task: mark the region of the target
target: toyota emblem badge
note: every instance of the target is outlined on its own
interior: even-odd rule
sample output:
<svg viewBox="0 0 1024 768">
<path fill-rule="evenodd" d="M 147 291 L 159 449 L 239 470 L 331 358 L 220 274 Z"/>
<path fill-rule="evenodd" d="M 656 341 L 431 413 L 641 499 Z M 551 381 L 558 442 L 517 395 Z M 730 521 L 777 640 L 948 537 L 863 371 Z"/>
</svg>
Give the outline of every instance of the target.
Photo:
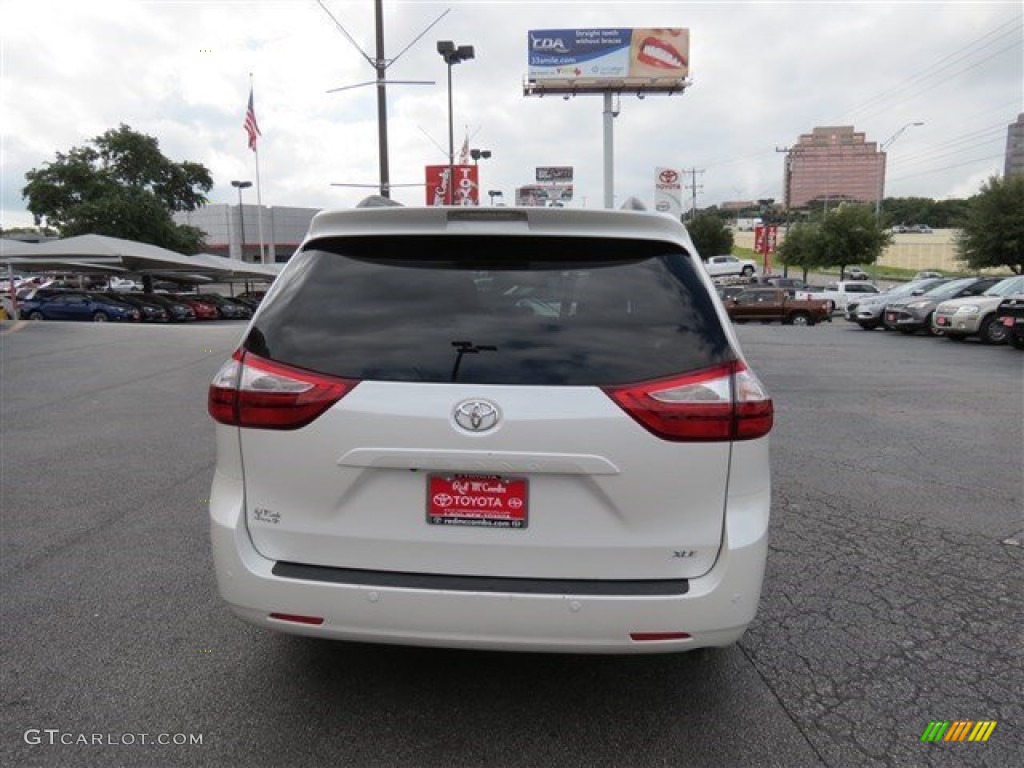
<svg viewBox="0 0 1024 768">
<path fill-rule="evenodd" d="M 493 429 L 498 423 L 500 416 L 497 406 L 488 401 L 474 399 L 461 402 L 454 408 L 454 421 L 465 430 L 478 433 Z"/>
</svg>

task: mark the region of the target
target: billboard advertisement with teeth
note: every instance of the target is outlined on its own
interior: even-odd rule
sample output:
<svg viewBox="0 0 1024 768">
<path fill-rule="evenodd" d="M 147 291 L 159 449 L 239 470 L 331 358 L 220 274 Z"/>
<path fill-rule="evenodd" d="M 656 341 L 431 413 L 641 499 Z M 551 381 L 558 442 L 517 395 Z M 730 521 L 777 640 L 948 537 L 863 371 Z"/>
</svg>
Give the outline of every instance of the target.
<svg viewBox="0 0 1024 768">
<path fill-rule="evenodd" d="M 635 28 L 619 29 L 528 30 L 528 64 L 527 91 L 568 93 L 620 89 L 660 92 L 681 90 L 689 70 L 689 30 L 684 28 Z"/>
</svg>

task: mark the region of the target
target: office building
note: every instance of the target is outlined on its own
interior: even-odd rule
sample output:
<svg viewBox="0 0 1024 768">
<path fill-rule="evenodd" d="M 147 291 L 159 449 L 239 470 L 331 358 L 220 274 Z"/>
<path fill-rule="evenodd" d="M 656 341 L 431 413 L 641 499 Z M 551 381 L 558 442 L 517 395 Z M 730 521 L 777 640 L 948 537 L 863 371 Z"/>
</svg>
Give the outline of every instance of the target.
<svg viewBox="0 0 1024 768">
<path fill-rule="evenodd" d="M 797 143 L 786 151 L 785 182 L 785 204 L 787 208 L 800 208 L 812 203 L 829 206 L 843 202 L 874 203 L 882 193 L 885 168 L 885 153 L 880 151 L 876 142 L 866 142 L 864 132 L 856 132 L 852 126 L 826 126 L 814 128 L 811 133 L 801 135 Z"/>
<path fill-rule="evenodd" d="M 1005 159 L 1004 178 L 1024 175 L 1024 112 L 1017 116 L 1016 122 L 1009 125 L 1007 131 L 1007 137 Z"/>
</svg>

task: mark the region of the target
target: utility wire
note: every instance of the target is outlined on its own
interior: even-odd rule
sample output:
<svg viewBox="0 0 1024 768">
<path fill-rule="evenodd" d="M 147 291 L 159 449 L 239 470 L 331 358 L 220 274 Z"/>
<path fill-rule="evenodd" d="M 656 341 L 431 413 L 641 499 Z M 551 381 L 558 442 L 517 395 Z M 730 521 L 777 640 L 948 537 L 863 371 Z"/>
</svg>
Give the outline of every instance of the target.
<svg viewBox="0 0 1024 768">
<path fill-rule="evenodd" d="M 926 80 L 936 76 L 953 66 L 981 52 L 1011 35 L 1017 33 L 1017 39 L 1012 43 L 927 87 L 918 90 L 923 93 L 948 82 L 949 77 L 961 75 L 1022 44 L 1020 29 L 1024 15 L 1018 15 L 1000 24 L 972 42 L 949 54 L 912 76 L 895 88 L 875 96 L 845 114 L 849 118 L 875 104 L 889 99 L 911 87 L 919 80 Z M 715 168 L 748 160 L 761 158 L 774 152 L 773 148 L 729 158 L 724 158 L 704 163 L 706 168 Z M 861 120 L 885 112 L 884 107 L 862 116 Z M 1006 110 L 1000 107 L 975 116 L 983 117 L 993 112 Z M 964 53 L 973 48 L 978 48 L 970 53 Z M 848 119 L 839 122 L 846 123 Z"/>
<path fill-rule="evenodd" d="M 898 157 L 893 164 L 899 164 L 900 166 L 918 164 L 930 161 L 953 154 L 961 153 L 977 147 L 998 142 L 1003 142 L 1005 138 L 1005 126 L 1000 128 L 978 132 L 932 147 L 925 148 L 919 152 Z"/>
<path fill-rule="evenodd" d="M 951 169 L 988 161 L 998 159 L 1003 159 L 1004 153 L 977 158 L 959 163 L 916 173 L 895 177 L 889 180 L 891 182 L 928 175 Z"/>
<path fill-rule="evenodd" d="M 885 102 L 913 87 L 920 81 L 924 81 L 936 76 L 958 63 L 980 52 L 1006 37 L 1016 34 L 1016 41 L 970 67 L 953 74 L 961 74 L 1008 50 L 1021 45 L 1021 24 L 1024 16 L 1017 16 L 965 46 L 950 54 L 905 80 L 901 84 L 870 99 L 846 113 L 848 118 L 855 115 L 878 102 Z M 996 36 L 977 50 L 969 53 L 963 53 L 995 34 Z M 932 85 L 928 89 L 936 86 Z"/>
<path fill-rule="evenodd" d="M 951 77 L 956 76 L 960 76 L 978 67 L 992 59 L 1012 49 L 1021 47 L 1022 43 L 1018 42 L 1005 47 L 985 58 L 969 66 L 954 73 Z M 943 86 L 948 86 L 950 78 L 943 78 L 930 85 L 919 87 L 909 99 L 915 99 L 936 88 Z M 880 104 L 876 110 L 867 112 L 861 116 L 862 120 L 882 114 L 892 108 L 888 105 Z M 899 103 L 903 103 L 908 99 L 904 99 Z"/>
</svg>

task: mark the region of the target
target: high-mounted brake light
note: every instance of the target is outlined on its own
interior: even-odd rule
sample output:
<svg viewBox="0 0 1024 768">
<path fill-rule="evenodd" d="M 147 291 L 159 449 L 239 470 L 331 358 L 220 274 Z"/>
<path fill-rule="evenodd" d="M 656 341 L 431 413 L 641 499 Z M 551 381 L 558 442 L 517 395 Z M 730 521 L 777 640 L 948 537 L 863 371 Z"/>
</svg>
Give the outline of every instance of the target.
<svg viewBox="0 0 1024 768">
<path fill-rule="evenodd" d="M 217 422 L 232 426 L 284 430 L 298 429 L 309 424 L 348 393 L 359 382 L 317 374 L 270 361 L 240 350 L 216 374 L 209 390 L 208 411 Z"/>
<path fill-rule="evenodd" d="M 618 387 L 606 387 L 605 392 L 633 418 L 652 433 L 666 440 L 682 442 L 708 442 L 756 439 L 769 433 L 773 423 L 773 403 L 757 377 L 739 360 L 676 377 Z"/>
</svg>

